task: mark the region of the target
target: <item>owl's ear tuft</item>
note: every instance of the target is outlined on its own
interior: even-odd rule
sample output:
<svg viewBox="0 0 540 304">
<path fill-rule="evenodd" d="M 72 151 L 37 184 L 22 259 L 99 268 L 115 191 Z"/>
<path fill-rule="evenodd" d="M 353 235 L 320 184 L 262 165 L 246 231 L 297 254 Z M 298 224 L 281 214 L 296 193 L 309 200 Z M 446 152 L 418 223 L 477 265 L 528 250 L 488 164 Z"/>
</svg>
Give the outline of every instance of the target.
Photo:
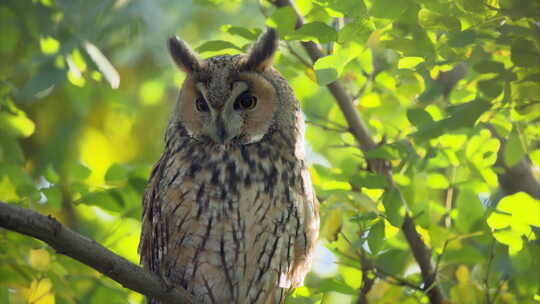
<svg viewBox="0 0 540 304">
<path fill-rule="evenodd" d="M 175 36 L 168 39 L 168 46 L 170 54 L 172 58 L 178 67 L 184 72 L 189 74 L 194 72 L 200 70 L 201 66 L 201 62 L 196 52 L 191 49 L 188 44 L 179 38 Z"/>
<path fill-rule="evenodd" d="M 252 70 L 263 71 L 272 65 L 274 55 L 277 49 L 278 45 L 278 36 L 276 30 L 272 28 L 268 28 L 259 38 L 252 47 L 247 56 L 243 67 L 247 70 Z"/>
</svg>

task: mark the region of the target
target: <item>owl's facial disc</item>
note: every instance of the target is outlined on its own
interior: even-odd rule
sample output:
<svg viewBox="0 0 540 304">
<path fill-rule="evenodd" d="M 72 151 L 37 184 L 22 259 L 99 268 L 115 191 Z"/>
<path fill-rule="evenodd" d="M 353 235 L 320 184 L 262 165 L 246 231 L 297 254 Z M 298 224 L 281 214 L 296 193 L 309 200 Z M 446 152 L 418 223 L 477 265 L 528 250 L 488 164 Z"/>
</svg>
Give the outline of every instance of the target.
<svg viewBox="0 0 540 304">
<path fill-rule="evenodd" d="M 248 111 L 253 109 L 252 104 L 241 98 L 248 94 L 248 85 L 244 82 L 236 82 L 232 84 L 232 88 L 228 97 L 226 100 L 215 100 L 214 95 L 211 95 L 204 83 L 199 82 L 195 86 L 202 96 L 206 105 L 197 109 L 201 112 L 207 112 L 208 119 L 203 126 L 203 134 L 211 138 L 213 142 L 223 145 L 231 143 L 234 140 L 240 139 L 245 114 L 244 111 Z M 202 102 L 199 100 L 199 104 Z"/>
<path fill-rule="evenodd" d="M 276 118 L 278 102 L 278 93 L 270 79 L 275 79 L 271 66 L 274 55 L 278 45 L 278 39 L 276 31 L 269 28 L 257 41 L 247 54 L 233 56 L 227 55 L 217 56 L 203 60 L 183 41 L 176 37 L 171 37 L 168 42 L 170 54 L 176 64 L 187 76 L 181 91 L 175 117 L 182 125 L 190 137 L 203 142 L 210 141 L 220 145 L 242 145 L 254 143 L 261 141 L 269 131 L 275 120 L 283 121 Z"/>
</svg>

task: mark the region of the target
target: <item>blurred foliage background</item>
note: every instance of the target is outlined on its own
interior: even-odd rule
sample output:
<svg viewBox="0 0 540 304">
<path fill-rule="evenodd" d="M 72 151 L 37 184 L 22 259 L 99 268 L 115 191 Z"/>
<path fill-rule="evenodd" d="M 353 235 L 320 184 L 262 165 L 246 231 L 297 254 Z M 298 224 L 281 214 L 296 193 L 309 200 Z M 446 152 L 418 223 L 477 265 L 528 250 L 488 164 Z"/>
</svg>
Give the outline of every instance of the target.
<svg viewBox="0 0 540 304">
<path fill-rule="evenodd" d="M 355 303 L 362 286 L 369 280 L 374 284 L 366 296 L 370 303 L 427 303 L 418 267 L 400 230 L 405 209 L 409 210 L 425 243 L 430 247 L 440 286 L 450 303 L 540 303 L 540 203 L 533 193 L 520 192 L 520 178 L 513 180 L 517 190 L 510 191 L 498 181 L 513 167 L 523 165 L 538 181 L 540 160 L 540 2 L 525 0 L 303 0 L 295 2 L 307 24 L 295 31 L 294 11 L 289 7 L 275 9 L 270 1 L 178 0 L 1 0 L 0 9 L 0 200 L 56 216 L 61 222 L 136 263 L 142 195 L 151 167 L 161 154 L 164 129 L 184 75 L 172 66 L 164 45 L 167 37 L 176 33 L 206 57 L 221 53 L 240 53 L 248 47 L 266 25 L 278 28 L 282 40 L 275 66 L 293 85 L 308 122 L 307 146 L 313 182 L 321 203 L 321 240 L 315 265 L 305 284 L 288 299 L 288 303 Z M 87 267 L 56 253 L 41 242 L 2 229 L 0 233 L 0 303 L 142 303 L 144 298 Z M 406 204 L 386 189 L 384 178 L 367 170 L 365 157 L 348 131 L 342 113 L 325 86 L 339 78 L 355 99 L 355 106 L 381 146 L 368 154 L 391 161 L 396 181 Z M 328 55 L 312 65 L 298 42 L 311 40 L 321 44 Z"/>
</svg>

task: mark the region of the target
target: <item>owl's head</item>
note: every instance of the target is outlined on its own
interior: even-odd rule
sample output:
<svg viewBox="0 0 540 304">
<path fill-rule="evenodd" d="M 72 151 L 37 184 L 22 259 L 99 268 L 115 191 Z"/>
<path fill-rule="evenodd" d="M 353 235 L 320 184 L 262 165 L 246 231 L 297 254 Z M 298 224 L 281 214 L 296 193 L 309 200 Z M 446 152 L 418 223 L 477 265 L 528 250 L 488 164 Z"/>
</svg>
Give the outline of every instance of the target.
<svg viewBox="0 0 540 304">
<path fill-rule="evenodd" d="M 288 84 L 271 65 L 278 43 L 278 38 L 275 30 L 269 29 L 260 37 L 247 54 L 237 55 L 225 55 L 213 57 L 203 60 L 183 41 L 176 37 L 169 38 L 168 46 L 170 53 L 175 63 L 187 76 L 182 87 L 173 118 L 184 127 L 190 137 L 196 140 L 212 142 L 221 145 L 238 144 L 243 145 L 257 142 L 277 128 L 294 128 L 298 106 L 291 89 Z"/>
</svg>

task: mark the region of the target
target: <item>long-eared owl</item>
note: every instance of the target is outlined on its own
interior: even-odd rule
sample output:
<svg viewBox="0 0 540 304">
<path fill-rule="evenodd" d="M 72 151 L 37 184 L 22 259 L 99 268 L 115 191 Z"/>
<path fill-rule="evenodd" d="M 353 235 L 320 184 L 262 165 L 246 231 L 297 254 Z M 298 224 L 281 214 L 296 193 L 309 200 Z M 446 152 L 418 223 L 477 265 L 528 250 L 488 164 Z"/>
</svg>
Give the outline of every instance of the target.
<svg viewBox="0 0 540 304">
<path fill-rule="evenodd" d="M 283 303 L 289 290 L 302 284 L 310 267 L 319 228 L 318 207 L 305 163 L 303 136 L 304 123 L 298 103 L 289 84 L 271 65 L 278 45 L 277 33 L 272 28 L 263 33 L 247 54 L 217 56 L 203 60 L 183 41 L 175 37 L 169 39 L 168 46 L 173 60 L 186 76 L 167 128 L 165 138 L 165 150 L 153 170 L 145 193 L 141 238 L 139 250 L 144 267 L 157 274 L 172 286 L 182 286 L 193 295 L 196 303 Z M 149 303 L 159 303 L 151 298 Z"/>
</svg>

